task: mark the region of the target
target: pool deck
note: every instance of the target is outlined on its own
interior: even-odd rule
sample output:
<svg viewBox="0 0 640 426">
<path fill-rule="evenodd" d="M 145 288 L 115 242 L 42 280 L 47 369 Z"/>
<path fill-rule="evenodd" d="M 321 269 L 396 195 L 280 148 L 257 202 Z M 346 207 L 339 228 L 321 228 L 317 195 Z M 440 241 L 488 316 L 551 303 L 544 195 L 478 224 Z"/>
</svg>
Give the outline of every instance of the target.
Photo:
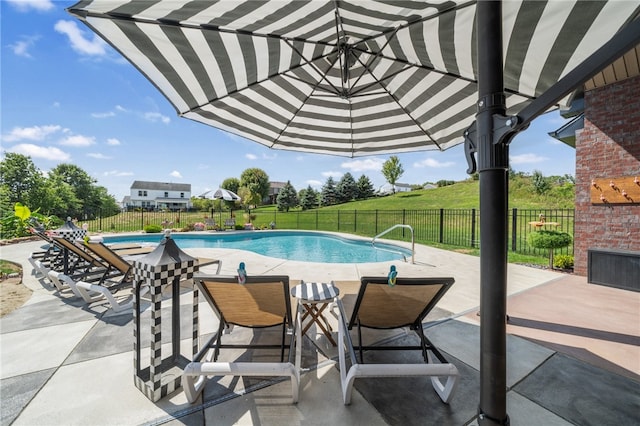
<svg viewBox="0 0 640 426">
<path fill-rule="evenodd" d="M 335 350 L 320 333 L 305 337 L 299 403 L 291 405 L 289 382 L 245 380 L 211 380 L 198 402 L 189 405 L 181 389 L 155 403 L 148 399 L 134 386 L 132 312 L 116 314 L 100 301 L 88 306 L 66 293 L 53 292 L 46 281 L 35 279 L 26 257 L 42 245 L 39 241 L 0 247 L 0 258 L 20 263 L 24 268 L 23 283 L 34 291 L 27 304 L 0 319 L 0 367 L 1 425 L 96 425 L 145 424 L 366 425 L 476 425 L 479 400 L 479 258 L 424 246 L 416 246 L 416 264 L 397 262 L 357 264 L 327 264 L 281 260 L 238 250 L 212 249 L 185 249 L 192 256 L 222 259 L 222 274 L 234 275 L 240 261 L 245 262 L 248 275 L 283 274 L 294 280 L 337 282 L 343 298 L 354 294 L 358 287 L 348 283 L 364 276 L 385 276 L 393 263 L 401 277 L 452 276 L 457 281 L 428 318 L 427 335 L 457 367 L 462 378 L 451 404 L 442 404 L 427 382 L 418 378 L 357 380 L 351 405 L 343 406 Z M 586 278 L 517 265 L 508 266 L 507 405 L 512 425 L 568 425 L 639 424 L 640 418 L 640 293 L 588 284 Z M 200 304 L 200 334 L 210 334 L 217 326 L 217 320 L 205 303 Z M 183 307 L 191 302 L 187 286 L 182 296 Z M 214 266 L 204 266 L 202 272 L 214 272 Z M 408 337 L 401 332 L 393 338 L 402 339 Z M 182 345 L 187 348 L 191 342 L 185 338 Z"/>
</svg>

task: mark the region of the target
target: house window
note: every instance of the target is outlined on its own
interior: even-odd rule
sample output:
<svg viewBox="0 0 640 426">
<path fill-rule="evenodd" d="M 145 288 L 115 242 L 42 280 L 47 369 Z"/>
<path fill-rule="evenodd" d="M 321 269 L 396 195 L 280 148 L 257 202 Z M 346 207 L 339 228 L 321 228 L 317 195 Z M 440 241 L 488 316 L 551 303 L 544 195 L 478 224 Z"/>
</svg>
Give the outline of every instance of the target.
<svg viewBox="0 0 640 426">
<path fill-rule="evenodd" d="M 182 191 L 180 194 L 180 198 L 184 198 L 184 194 Z"/>
<path fill-rule="evenodd" d="M 168 192 L 164 192 L 164 197 L 167 198 L 168 198 Z"/>
<path fill-rule="evenodd" d="M 138 196 L 142 196 L 142 192 L 140 189 L 138 192 Z"/>
</svg>

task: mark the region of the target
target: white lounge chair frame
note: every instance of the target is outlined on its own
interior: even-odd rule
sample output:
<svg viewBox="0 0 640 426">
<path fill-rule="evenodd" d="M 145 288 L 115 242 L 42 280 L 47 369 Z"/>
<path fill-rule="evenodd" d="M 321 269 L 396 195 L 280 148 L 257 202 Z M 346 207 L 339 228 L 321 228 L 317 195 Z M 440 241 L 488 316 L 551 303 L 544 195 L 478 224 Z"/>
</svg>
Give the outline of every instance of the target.
<svg viewBox="0 0 640 426">
<path fill-rule="evenodd" d="M 220 362 L 216 360 L 220 348 L 236 346 L 256 349 L 273 346 L 257 345 L 221 345 L 222 334 L 228 334 L 233 327 L 234 323 L 227 323 L 224 316 L 204 286 L 203 281 L 213 281 L 238 286 L 253 286 L 271 283 L 280 283 L 285 293 L 281 296 L 287 307 L 286 322 L 283 326 L 295 327 L 292 322 L 289 294 L 289 278 L 285 276 L 259 276 L 247 277 L 244 284 L 238 284 L 238 277 L 214 275 L 216 276 L 195 275 L 194 280 L 220 320 L 220 325 L 218 331 L 195 357 L 193 362 L 189 363 L 184 370 L 182 378 L 182 385 L 189 403 L 194 403 L 204 388 L 210 376 L 248 376 L 271 377 L 289 377 L 291 381 L 292 402 L 297 403 L 299 395 L 299 371 L 292 362 L 296 335 L 295 330 L 289 330 L 286 334 L 290 335 L 289 362 Z M 242 327 L 247 325 L 235 324 Z"/>
<path fill-rule="evenodd" d="M 338 300 L 332 309 L 338 309 L 339 328 L 338 332 L 339 344 L 339 362 L 343 400 L 345 405 L 351 404 L 351 396 L 355 379 L 361 377 L 381 377 L 426 376 L 430 377 L 434 389 L 444 403 L 449 403 L 457 386 L 459 375 L 457 368 L 452 363 L 436 363 L 437 358 L 432 356 L 431 349 L 426 354 L 428 362 L 423 364 L 414 364 L 380 363 L 364 364 L 358 362 L 349 330 L 348 322 L 342 301 Z M 345 350 L 349 352 L 351 364 L 347 369 Z"/>
<path fill-rule="evenodd" d="M 119 303 L 109 289 L 99 284 L 94 284 L 83 281 L 75 281 L 66 275 L 56 271 L 49 271 L 48 276 L 58 291 L 62 291 L 66 288 L 69 288 L 75 296 L 83 299 L 88 304 L 106 299 L 114 312 L 121 312 L 127 310 L 132 309 L 133 305 L 133 298 L 127 302 L 123 303 Z M 140 294 L 144 294 L 150 290 L 146 286 Z"/>
</svg>

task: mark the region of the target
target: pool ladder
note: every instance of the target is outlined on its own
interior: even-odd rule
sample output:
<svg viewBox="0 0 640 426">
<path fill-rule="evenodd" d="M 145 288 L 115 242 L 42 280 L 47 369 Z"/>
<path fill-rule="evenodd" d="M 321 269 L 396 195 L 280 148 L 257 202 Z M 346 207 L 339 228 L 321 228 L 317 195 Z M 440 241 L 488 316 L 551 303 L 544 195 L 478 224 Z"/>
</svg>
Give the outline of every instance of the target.
<svg viewBox="0 0 640 426">
<path fill-rule="evenodd" d="M 377 235 L 372 239 L 371 244 L 374 245 L 376 240 L 380 237 L 397 228 L 408 228 L 411 232 L 411 248 L 412 256 L 411 263 L 415 265 L 415 250 L 414 233 L 413 229 L 410 225 L 402 224 L 397 224 L 393 226 L 382 232 Z M 406 257 L 403 256 L 406 262 Z"/>
</svg>

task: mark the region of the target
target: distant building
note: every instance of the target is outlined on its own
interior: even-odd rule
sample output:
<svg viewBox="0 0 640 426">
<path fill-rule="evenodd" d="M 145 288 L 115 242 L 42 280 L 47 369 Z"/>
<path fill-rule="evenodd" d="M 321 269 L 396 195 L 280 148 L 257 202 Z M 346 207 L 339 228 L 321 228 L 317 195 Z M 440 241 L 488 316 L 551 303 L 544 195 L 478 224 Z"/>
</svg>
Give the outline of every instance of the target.
<svg viewBox="0 0 640 426">
<path fill-rule="evenodd" d="M 277 200 L 277 197 L 279 193 L 284 187 L 286 184 L 286 182 L 269 182 L 269 190 L 268 195 L 263 201 L 264 204 L 276 204 Z"/>
<path fill-rule="evenodd" d="M 409 184 L 401 183 L 396 183 L 395 186 L 395 193 L 402 192 L 408 192 L 412 190 L 413 185 Z M 378 189 L 378 193 L 383 194 L 390 194 L 394 192 L 394 186 L 391 185 L 387 183 L 383 185 Z"/>
<path fill-rule="evenodd" d="M 134 181 L 130 189 L 130 195 L 124 197 L 122 204 L 125 210 L 131 210 L 137 208 L 154 211 L 159 210 L 168 210 L 172 211 L 187 210 L 192 207 L 191 200 L 191 184 L 157 182 L 143 181 Z"/>
</svg>

